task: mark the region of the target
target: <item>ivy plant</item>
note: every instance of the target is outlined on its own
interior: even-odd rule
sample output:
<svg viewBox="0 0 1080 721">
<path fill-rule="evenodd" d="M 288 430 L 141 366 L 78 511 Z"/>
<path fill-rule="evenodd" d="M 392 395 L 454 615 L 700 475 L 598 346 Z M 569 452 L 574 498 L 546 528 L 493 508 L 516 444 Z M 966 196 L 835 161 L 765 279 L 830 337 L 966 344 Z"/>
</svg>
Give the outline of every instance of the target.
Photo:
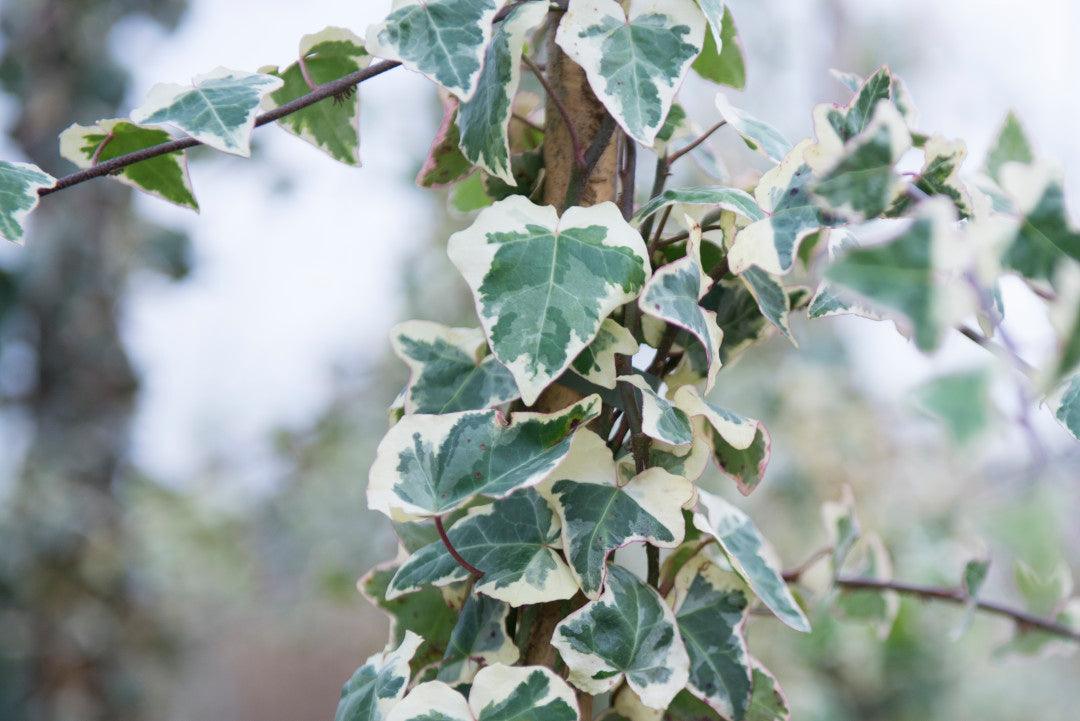
<svg viewBox="0 0 1080 721">
<path fill-rule="evenodd" d="M 1025 399 L 1045 405 L 1069 432 L 1080 438 L 1080 232 L 1068 217 L 1060 170 L 1037 154 L 1018 117 L 1010 113 L 980 171 L 967 171 L 965 144 L 921 127 L 908 88 L 886 66 L 866 77 L 836 73 L 850 100 L 812 109 L 814 136 L 793 142 L 716 91 L 714 124 L 699 134 L 675 98 L 689 72 L 740 90 L 747 74 L 734 18 L 721 0 L 523 0 L 396 0 L 385 19 L 361 34 L 333 27 L 303 37 L 296 58 L 253 72 L 216 68 L 186 84 L 157 85 L 129 117 L 71 126 L 60 138 L 61 155 L 79 169 L 59 179 L 27 163 L 0 161 L 0 236 L 20 243 L 40 197 L 104 176 L 181 206 L 198 209 L 185 151 L 199 144 L 246 157 L 255 127 L 275 123 L 341 163 L 360 165 L 359 85 L 400 66 L 424 75 L 440 89 L 446 112 L 417 182 L 448 187 L 468 226 L 447 238 L 446 251 L 476 303 L 473 326 L 453 329 L 422 318 L 395 326 L 390 346 L 410 373 L 366 481 L 368 507 L 385 513 L 401 537 L 400 556 L 361 579 L 362 593 L 395 618 L 388 648 L 366 661 L 344 685 L 336 721 L 480 720 L 585 721 L 599 708 L 610 719 L 786 719 L 789 714 L 779 680 L 755 659 L 746 626 L 751 611 L 771 614 L 797 634 L 811 631 L 808 590 L 796 588 L 809 567 L 826 563 L 831 584 L 821 601 L 837 616 L 888 630 L 904 593 L 1009 617 L 1015 625 L 1014 649 L 1080 641 L 1080 614 L 1064 583 L 1025 611 L 981 600 L 989 559 L 972 559 L 953 587 L 928 587 L 892 579 L 888 551 L 874 533 L 861 531 L 850 491 L 821 510 L 830 546 L 789 571 L 737 499 L 765 483 L 773 440 L 763 423 L 708 399 L 732 360 L 776 331 L 795 343 L 789 318 L 805 311 L 813 320 L 846 314 L 891 321 L 925 353 L 957 331 L 1010 362 Z M 1019 358 L 1004 327 L 998 282 L 1017 277 L 1043 299 L 1059 336 L 1056 354 L 1040 369 Z M 768 164 L 754 183 L 667 187 L 673 165 L 688 154 L 700 158 L 715 132 L 732 132 Z M 991 412 L 984 372 L 947 376 L 920 389 L 918 402 L 963 441 L 977 434 Z M 645 152 L 657 157 L 650 193 L 636 192 L 636 163 Z M 698 486 L 711 458 L 726 480 L 717 493 Z M 859 240 L 871 220 L 888 230 L 878 243 Z M 793 284 L 800 265 L 817 284 L 816 292 Z M 540 84 L 524 93 L 523 65 Z M 543 110 L 529 100 L 537 89 L 547 94 Z M 1022 573 L 1023 588 L 1049 587 Z M 906 157 L 918 171 L 898 169 Z"/>
</svg>

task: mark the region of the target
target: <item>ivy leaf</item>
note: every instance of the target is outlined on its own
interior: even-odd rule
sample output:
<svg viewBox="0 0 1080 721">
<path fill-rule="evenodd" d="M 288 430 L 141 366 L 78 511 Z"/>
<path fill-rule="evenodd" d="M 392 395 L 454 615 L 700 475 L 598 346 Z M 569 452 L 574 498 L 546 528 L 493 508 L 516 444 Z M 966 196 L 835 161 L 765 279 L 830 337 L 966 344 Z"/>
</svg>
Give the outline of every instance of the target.
<svg viewBox="0 0 1080 721">
<path fill-rule="evenodd" d="M 493 503 L 471 509 L 466 517 L 453 525 L 447 534 L 455 549 L 471 564 L 485 573 L 475 584 L 478 592 L 516 606 L 571 598 L 577 590 L 577 584 L 559 553 L 561 527 L 558 519 L 546 502 L 532 489 L 525 489 Z M 441 586 L 454 582 L 467 580 L 469 574 L 452 558 L 441 540 L 436 540 L 414 552 L 399 568 L 389 585 L 387 596 L 392 599 L 430 584 Z"/>
<path fill-rule="evenodd" d="M 807 157 L 813 165 L 842 152 L 844 145 L 863 133 L 871 124 L 879 103 L 892 101 L 908 126 L 915 123 L 915 111 L 903 82 L 892 74 L 888 67 L 882 67 L 867 79 L 861 81 L 851 101 L 844 107 L 824 103 L 816 107 L 813 112 L 817 142 Z M 854 81 L 859 77 L 851 75 Z"/>
<path fill-rule="evenodd" d="M 639 345 L 631 332 L 610 318 L 605 318 L 594 340 L 575 359 L 571 365 L 571 370 L 591 382 L 602 387 L 612 389 L 616 388 L 616 376 L 615 355 L 632 355 L 637 352 Z"/>
<path fill-rule="evenodd" d="M 940 195 L 949 198 L 953 203 L 961 219 L 968 219 L 973 213 L 972 198 L 966 185 L 960 178 L 960 169 L 967 156 L 967 147 L 962 140 L 950 141 L 939 135 L 933 135 L 924 146 L 924 163 L 914 186 L 928 196 Z M 907 195 L 903 197 L 906 201 L 901 205 L 906 206 L 911 202 Z"/>
<path fill-rule="evenodd" d="M 261 72 L 283 79 L 283 86 L 263 99 L 263 107 L 269 110 L 279 107 L 311 92 L 316 86 L 331 82 L 365 67 L 370 63 L 371 57 L 364 47 L 363 40 L 347 29 L 336 27 L 328 27 L 319 33 L 302 36 L 299 46 L 299 59 L 282 70 L 272 66 L 260 69 Z M 340 162 L 354 166 L 360 165 L 359 136 L 360 99 L 358 89 L 341 97 L 327 98 L 282 118 L 276 122 L 286 131 L 304 140 Z"/>
<path fill-rule="evenodd" d="M 407 364 L 410 370 L 410 379 L 405 391 L 404 408 L 406 413 L 440 414 L 468 410 L 481 410 L 502 404 L 518 397 L 517 388 L 509 371 L 492 356 L 486 355 L 487 345 L 482 330 L 470 328 L 452 328 L 431 322 L 415 320 L 396 325 L 391 334 L 392 346 L 396 355 Z"/>
<path fill-rule="evenodd" d="M 689 690 L 725 718 L 742 719 L 746 715 L 752 692 L 751 662 L 745 636 L 745 625 L 749 615 L 749 601 L 744 584 L 738 576 L 712 563 L 708 557 L 708 547 L 683 567 L 676 576 L 672 594 L 667 600 L 674 610 L 681 637 L 686 647 L 690 661 Z"/>
<path fill-rule="evenodd" d="M 481 667 L 497 663 L 514 664 L 520 657 L 518 649 L 506 632 L 506 624 L 510 609 L 506 603 L 474 593 L 467 598 L 452 632 L 438 675 L 438 680 L 454 685 L 471 682 Z"/>
<path fill-rule="evenodd" d="M 829 71 L 833 78 L 837 80 L 840 84 L 853 93 L 857 93 L 864 82 L 864 78 L 860 75 L 856 73 L 838 70 L 834 68 Z"/>
<path fill-rule="evenodd" d="M 355 671 L 351 678 L 344 684 L 334 721 L 382 721 L 404 695 L 410 675 L 409 662 L 424 639 L 414 633 L 408 631 L 398 646 L 373 655 Z"/>
<path fill-rule="evenodd" d="M 745 270 L 739 276 L 746 285 L 757 304 L 758 308 L 763 316 L 785 336 L 797 348 L 798 344 L 791 331 L 789 323 L 789 314 L 791 306 L 791 300 L 788 292 L 776 277 L 755 266 L 751 266 Z"/>
<path fill-rule="evenodd" d="M 470 411 L 441 415 L 408 415 L 389 430 L 380 443 L 370 473 L 367 495 L 369 508 L 380 511 L 391 517 L 394 512 L 425 516 L 441 515 L 460 507 L 479 494 L 499 499 L 518 489 L 536 485 L 545 479 L 569 451 L 574 431 L 597 416 L 601 405 L 599 397 L 594 395 L 555 413 L 517 413 L 504 425 L 497 410 Z"/>
<path fill-rule="evenodd" d="M 418 684 L 393 710 L 386 721 L 514 721 L 524 718 L 537 721 L 578 721 L 577 701 L 572 689 L 550 669 L 538 666 L 513 667 L 494 663 L 479 671 L 473 680 L 467 702 L 463 695 L 440 680 Z"/>
<path fill-rule="evenodd" d="M 460 106 L 457 122 L 460 130 L 459 148 L 470 163 L 503 180 L 510 186 L 516 186 L 511 164 L 508 128 L 513 98 L 517 91 L 520 78 L 520 58 L 527 34 L 545 19 L 548 8 L 546 1 L 525 3 L 513 9 L 495 30 L 485 54 L 485 58 L 475 94 Z"/>
<path fill-rule="evenodd" d="M 1017 116 L 1011 110 L 1006 117 L 998 134 L 989 151 L 984 164 L 984 171 L 996 182 L 1001 183 L 1001 171 L 1006 164 L 1013 162 L 1025 164 L 1032 164 L 1036 159 L 1030 142 Z"/>
<path fill-rule="evenodd" d="M 0 161 L 0 237 L 15 243 L 20 243 L 24 233 L 24 221 L 28 214 L 37 207 L 39 200 L 38 190 L 52 187 L 57 180 L 32 164 Z"/>
<path fill-rule="evenodd" d="M 135 151 L 165 143 L 173 139 L 167 132 L 159 128 L 139 126 L 122 119 L 101 120 L 90 126 L 73 124 L 60 134 L 60 155 L 80 168 L 88 168 L 94 165 Z M 182 151 L 154 157 L 122 168 L 113 175 L 122 183 L 183 207 L 198 209 L 188 173 L 186 157 Z"/>
<path fill-rule="evenodd" d="M 641 428 L 644 433 L 650 437 L 672 446 L 687 446 L 693 442 L 693 431 L 688 417 L 683 411 L 651 388 L 642 376 L 638 375 L 619 376 L 618 381 L 632 386 L 642 413 Z"/>
<path fill-rule="evenodd" d="M 810 318 L 822 318 L 838 315 L 850 314 L 873 320 L 882 320 L 881 314 L 848 298 L 846 293 L 826 280 L 822 280 L 810 302 L 808 313 Z M 833 262 L 845 251 L 860 246 L 859 241 L 853 233 L 846 228 L 828 228 L 828 261 Z"/>
<path fill-rule="evenodd" d="M 712 449 L 708 442 L 696 434 L 690 446 L 677 446 L 655 441 L 650 445 L 648 465 L 664 469 L 673 475 L 682 477 L 692 482 L 702 475 L 712 455 Z M 617 463 L 619 482 L 623 486 L 636 475 L 636 467 L 632 455 L 626 454 Z"/>
<path fill-rule="evenodd" d="M 1050 305 L 1049 312 L 1051 323 L 1058 336 L 1058 352 L 1051 365 L 1044 384 L 1053 388 L 1080 367 L 1080 265 L 1070 264 L 1060 270 L 1056 277 L 1057 298 Z"/>
<path fill-rule="evenodd" d="M 742 495 L 749 495 L 762 480 L 771 454 L 771 437 L 762 422 L 744 417 L 703 399 L 695 387 L 689 385 L 679 388 L 674 397 L 675 404 L 689 416 L 702 417 L 708 425 L 715 459 L 721 471 L 734 480 Z"/>
<path fill-rule="evenodd" d="M 959 638 L 965 633 L 972 623 L 977 607 L 978 597 L 989 573 L 990 559 L 970 559 L 965 565 L 961 575 L 961 587 L 967 597 L 964 614 L 959 625 L 952 634 L 954 640 Z"/>
<path fill-rule="evenodd" d="M 744 721 L 787 721 L 791 718 L 786 698 L 776 678 L 759 663 L 755 661 L 753 670 L 752 679 L 753 690 L 749 708 Z"/>
<path fill-rule="evenodd" d="M 366 45 L 374 55 L 391 60 L 401 61 L 405 67 L 423 74 L 463 101 L 469 100 L 477 90 L 486 49 L 492 38 L 492 23 L 501 3 L 494 0 L 395 0 L 394 8 L 385 21 L 371 26 L 367 32 Z"/>
<path fill-rule="evenodd" d="M 689 657 L 677 630 L 674 614 L 655 590 L 645 584 L 623 567 L 612 565 L 603 594 L 560 622 L 553 634 L 552 643 L 568 666 L 570 682 L 587 693 L 595 695 L 611 690 L 624 679 L 646 707 L 663 710 L 687 682 L 689 674 Z"/>
<path fill-rule="evenodd" d="M 730 211 L 751 221 L 760 220 L 765 216 L 751 195 L 740 189 L 720 186 L 697 186 L 677 189 L 666 189 L 643 205 L 634 216 L 635 220 L 640 221 L 669 206 L 677 204 L 714 206 L 719 209 Z"/>
<path fill-rule="evenodd" d="M 250 156 L 250 140 L 256 117 L 263 97 L 283 86 L 281 78 L 259 73 L 248 73 L 219 67 L 209 73 L 195 77 L 191 85 L 169 84 L 162 83 L 152 87 L 143 104 L 132 111 L 130 117 L 135 123 L 170 124 L 204 144 L 224 152 L 246 157 Z"/>
<path fill-rule="evenodd" d="M 573 360 L 594 340 L 606 315 L 637 296 L 649 275 L 647 252 L 640 234 L 625 222 L 614 203 L 607 202 L 587 208 L 571 207 L 559 218 L 553 206 L 540 207 L 522 196 L 511 196 L 482 211 L 470 228 L 454 234 L 449 241 L 448 254 L 473 291 L 477 310 L 495 356 L 512 372 L 526 404 L 532 405 L 541 392 L 568 368 Z"/>
<path fill-rule="evenodd" d="M 705 357 L 706 377 L 706 387 L 711 389 L 720 366 L 720 350 L 724 336 L 716 321 L 716 313 L 703 307 L 699 302 L 709 289 L 711 280 L 705 272 L 701 260 L 701 227 L 689 220 L 690 234 L 686 246 L 686 255 L 682 258 L 659 268 L 645 286 L 638 300 L 638 305 L 642 312 L 683 329 L 692 335 L 700 345 Z"/>
<path fill-rule="evenodd" d="M 899 596 L 895 591 L 861 590 L 843 589 L 836 601 L 836 608 L 840 616 L 848 620 L 866 623 L 877 629 L 879 638 L 884 639 L 888 637 L 899 610 Z M 892 566 L 887 550 L 877 534 L 867 533 L 856 541 L 843 566 L 844 575 L 881 581 L 892 580 Z"/>
<path fill-rule="evenodd" d="M 633 5 L 629 19 L 617 0 L 593 0 L 589 2 L 573 2 L 559 24 L 556 41 L 569 57 L 582 67 L 595 94 L 628 135 L 646 146 L 652 145 L 671 107 L 676 91 L 702 47 L 706 22 L 692 0 L 668 0 Z"/>
<path fill-rule="evenodd" d="M 855 509 L 855 499 L 850 486 L 843 485 L 841 498 L 837 501 L 827 501 L 822 504 L 821 511 L 822 519 L 831 548 L 832 571 L 834 576 L 838 575 L 848 555 L 861 534 L 861 530 Z"/>
<path fill-rule="evenodd" d="M 699 530 L 714 537 L 718 542 L 736 573 L 747 583 L 758 598 L 785 624 L 797 631 L 809 632 L 810 624 L 790 592 L 776 564 L 771 558 L 772 552 L 756 527 L 745 513 L 718 496 L 699 490 L 699 499 L 704 512 L 694 513 L 694 524 Z"/>
<path fill-rule="evenodd" d="M 793 145 L 774 127 L 733 106 L 724 93 L 718 93 L 714 102 L 725 122 L 738 132 L 748 147 L 759 152 L 774 162 L 779 163 L 791 152 Z"/>
<path fill-rule="evenodd" d="M 746 281 L 741 278 L 734 279 L 722 279 L 713 285 L 701 302 L 702 307 L 717 313 L 716 321 L 723 334 L 723 343 L 720 349 L 720 360 L 722 364 L 728 364 L 749 347 L 765 338 L 773 326 L 762 314 L 757 300 L 750 291 Z M 797 293 L 798 289 L 792 289 L 788 294 L 790 307 L 796 307 Z"/>
<path fill-rule="evenodd" d="M 941 421 L 957 444 L 965 444 L 982 433 L 990 422 L 989 374 L 984 368 L 942 375 L 927 382 L 915 391 L 915 403 L 924 412 Z"/>
<path fill-rule="evenodd" d="M 594 599 L 599 596 L 608 570 L 607 560 L 613 551 L 631 543 L 647 542 L 665 548 L 673 548 L 682 542 L 685 530 L 682 508 L 693 503 L 695 489 L 691 483 L 660 468 L 651 468 L 622 485 L 617 485 L 616 466 L 604 441 L 592 431 L 582 430 L 577 435 L 570 455 L 541 489 L 558 513 L 562 526 L 562 544 L 572 571 L 585 595 Z"/>
<path fill-rule="evenodd" d="M 459 149 L 460 135 L 456 122 L 459 104 L 456 98 L 447 94 L 443 99 L 443 118 L 430 147 L 426 158 L 416 178 L 416 184 L 423 188 L 444 187 L 453 183 L 472 173 L 473 166 Z"/>
<path fill-rule="evenodd" d="M 730 8 L 724 7 L 718 38 L 717 34 L 717 24 L 713 18 L 715 13 L 706 13 L 710 18 L 711 33 L 705 35 L 701 52 L 693 63 L 692 68 L 697 74 L 708 80 L 737 89 L 744 89 L 746 81 L 746 72 L 744 55 Z"/>
<path fill-rule="evenodd" d="M 1055 418 L 1075 437 L 1080 441 L 1080 373 L 1065 381 L 1050 400 L 1050 405 L 1054 412 Z"/>
<path fill-rule="evenodd" d="M 1065 206 L 1065 197 L 1060 171 L 1046 164 L 1024 165 L 1014 163 L 1005 166 L 1001 171 L 1002 188 L 1013 201 L 1021 217 L 1019 229 L 1003 255 L 1002 261 L 1005 266 L 1032 280 L 1053 281 L 1059 267 L 1067 258 L 1080 262 L 1080 231 L 1073 227 Z"/>
</svg>

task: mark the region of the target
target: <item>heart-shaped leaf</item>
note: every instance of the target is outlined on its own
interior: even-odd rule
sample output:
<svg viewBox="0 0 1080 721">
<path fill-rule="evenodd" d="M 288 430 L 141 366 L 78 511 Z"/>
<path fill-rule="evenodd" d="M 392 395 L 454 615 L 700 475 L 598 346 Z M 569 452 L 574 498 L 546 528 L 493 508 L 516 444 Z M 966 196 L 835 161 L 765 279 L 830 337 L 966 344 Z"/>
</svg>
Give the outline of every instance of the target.
<svg viewBox="0 0 1080 721">
<path fill-rule="evenodd" d="M 611 318 L 605 318 L 594 340 L 572 361 L 571 370 L 593 383 L 605 388 L 615 389 L 617 374 L 615 360 L 617 354 L 634 355 L 640 346 L 632 333 Z"/>
<path fill-rule="evenodd" d="M 527 718 L 531 721 L 579 721 L 577 702 L 572 689 L 550 669 L 538 666 L 513 667 L 500 664 L 494 664 L 479 671 L 473 680 L 467 702 L 463 695 L 439 680 L 418 684 L 393 710 L 386 721 L 516 721 Z"/>
<path fill-rule="evenodd" d="M 1080 231 L 1073 226 L 1065 206 L 1065 196 L 1060 170 L 1046 164 L 1025 165 L 1014 163 L 1005 166 L 1001 171 L 1001 182 L 1004 190 L 1014 203 L 1021 218 L 1019 229 L 1005 251 L 1002 261 L 1005 266 L 1032 280 L 1055 281 L 1060 266 L 1069 260 L 1080 261 Z"/>
<path fill-rule="evenodd" d="M 438 677 L 440 681 L 454 685 L 471 682 L 481 667 L 497 663 L 514 664 L 521 654 L 505 630 L 510 606 L 500 601 L 473 592 L 466 600 L 451 634 L 446 652 L 441 662 Z"/>
<path fill-rule="evenodd" d="M 689 416 L 703 418 L 717 464 L 723 473 L 733 479 L 741 493 L 748 496 L 762 480 L 771 454 L 771 437 L 762 423 L 742 416 L 703 399 L 695 387 L 688 385 L 679 388 L 674 397 L 675 404 Z"/>
<path fill-rule="evenodd" d="M 398 646 L 373 655 L 361 666 L 343 686 L 340 700 L 335 716 L 335 721 L 382 721 L 404 695 L 410 675 L 409 662 L 424 639 L 408 631 Z"/>
</svg>

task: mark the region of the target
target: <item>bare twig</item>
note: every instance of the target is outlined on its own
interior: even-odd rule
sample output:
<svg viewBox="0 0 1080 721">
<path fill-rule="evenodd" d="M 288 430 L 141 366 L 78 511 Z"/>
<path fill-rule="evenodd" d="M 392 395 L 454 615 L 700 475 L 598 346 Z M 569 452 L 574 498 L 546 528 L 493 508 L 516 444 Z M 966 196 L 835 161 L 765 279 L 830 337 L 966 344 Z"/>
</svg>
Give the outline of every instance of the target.
<svg viewBox="0 0 1080 721">
<path fill-rule="evenodd" d="M 692 142 L 685 146 L 674 152 L 668 157 L 667 162 L 668 166 L 673 165 L 676 161 L 696 148 L 706 141 L 715 132 L 727 124 L 725 120 L 721 120 L 708 129 Z"/>
</svg>

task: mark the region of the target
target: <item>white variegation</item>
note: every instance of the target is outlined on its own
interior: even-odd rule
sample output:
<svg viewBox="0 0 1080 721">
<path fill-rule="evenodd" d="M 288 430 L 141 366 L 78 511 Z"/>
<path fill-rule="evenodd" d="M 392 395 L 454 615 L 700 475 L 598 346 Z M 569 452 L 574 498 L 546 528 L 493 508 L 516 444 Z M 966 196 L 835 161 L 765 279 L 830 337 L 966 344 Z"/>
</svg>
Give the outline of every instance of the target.
<svg viewBox="0 0 1080 721">
<path fill-rule="evenodd" d="M 651 388 L 642 376 L 638 375 L 619 376 L 618 381 L 636 388 L 641 400 L 641 424 L 642 432 L 654 439 L 673 446 L 689 446 L 693 441 L 693 431 L 688 417 L 684 412 Z"/>
<path fill-rule="evenodd" d="M 634 220 L 642 220 L 671 205 L 690 206 L 696 205 L 711 206 L 717 209 L 729 211 L 749 221 L 755 221 L 763 218 L 764 214 L 757 205 L 753 197 L 741 189 L 721 186 L 695 186 L 673 189 L 666 189 L 641 206 L 634 216 Z"/>
<path fill-rule="evenodd" d="M 400 644 L 373 655 L 363 664 L 343 686 L 334 721 L 384 721 L 404 696 L 411 671 L 409 664 L 424 640 L 420 635 L 407 630 Z"/>
<path fill-rule="evenodd" d="M 748 147 L 761 153 L 774 162 L 778 163 L 791 152 L 793 145 L 775 128 L 732 105 L 724 93 L 718 93 L 715 100 L 716 107 L 727 124 L 737 131 Z"/>
<path fill-rule="evenodd" d="M 481 669 L 472 680 L 468 698 L 442 681 L 431 681 L 419 684 L 393 709 L 386 721 L 510 721 L 526 718 L 536 721 L 579 721 L 577 699 L 569 685 L 549 669 L 539 666 L 515 667 L 497 663 Z"/>
<path fill-rule="evenodd" d="M 617 372 L 615 362 L 615 355 L 633 355 L 639 350 L 639 344 L 630 331 L 611 318 L 605 318 L 593 342 L 575 358 L 570 369 L 590 382 L 605 388 L 612 389 L 616 387 Z"/>
<path fill-rule="evenodd" d="M 37 166 L 27 163 L 0 161 L 0 237 L 15 243 L 21 243 L 25 230 L 25 219 L 37 206 L 39 202 L 38 190 L 52 187 L 57 180 L 41 170 Z"/>
<path fill-rule="evenodd" d="M 836 287 L 827 280 L 822 280 L 809 304 L 808 313 L 810 318 L 822 318 L 838 315 L 853 315 L 873 320 L 882 320 L 882 315 L 869 307 L 853 300 L 841 289 Z M 860 245 L 857 237 L 847 228 L 832 228 L 827 230 L 827 260 L 832 262 L 846 250 Z"/>
</svg>

